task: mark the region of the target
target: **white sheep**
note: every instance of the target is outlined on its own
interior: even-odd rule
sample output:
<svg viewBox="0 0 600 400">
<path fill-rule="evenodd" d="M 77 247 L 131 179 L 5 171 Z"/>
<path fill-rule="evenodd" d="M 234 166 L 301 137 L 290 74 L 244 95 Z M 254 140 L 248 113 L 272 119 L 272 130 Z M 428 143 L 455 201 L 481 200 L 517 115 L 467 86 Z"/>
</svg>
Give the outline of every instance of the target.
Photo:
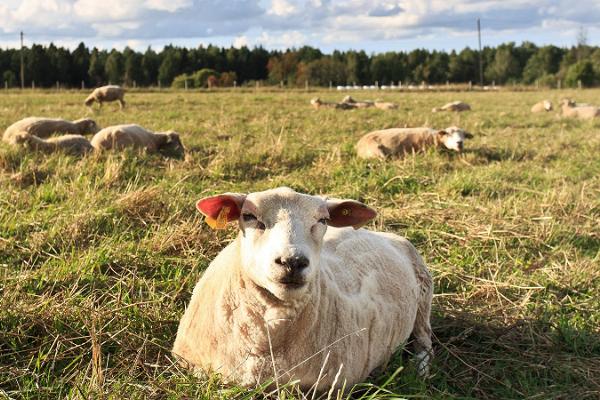
<svg viewBox="0 0 600 400">
<path fill-rule="evenodd" d="M 378 158 L 382 159 L 391 158 L 398 158 L 414 152 L 421 152 L 431 147 L 444 148 L 459 152 L 463 150 L 465 138 L 473 138 L 472 134 L 454 126 L 441 130 L 423 127 L 415 128 L 397 128 L 375 131 L 369 133 L 363 136 L 358 142 L 356 146 L 357 155 L 361 158 Z"/>
<path fill-rule="evenodd" d="M 321 98 L 316 97 L 316 98 L 311 99 L 310 103 L 313 108 L 317 109 L 324 108 L 328 108 L 341 109 L 346 110 L 356 108 L 352 106 L 352 105 L 344 103 L 339 103 L 325 102 L 320 99 Z"/>
<path fill-rule="evenodd" d="M 71 134 L 43 139 L 27 133 L 22 132 L 14 136 L 14 144 L 23 146 L 29 149 L 46 153 L 62 152 L 74 155 L 84 155 L 94 150 L 88 139 L 81 135 L 77 135 Z"/>
<path fill-rule="evenodd" d="M 375 108 L 381 109 L 384 110 L 393 110 L 398 109 L 398 104 L 391 102 L 385 102 L 377 101 L 377 99 L 374 103 Z"/>
<path fill-rule="evenodd" d="M 592 105 L 586 104 L 577 104 L 573 101 L 568 99 L 563 99 L 561 102 L 561 107 L 562 115 L 565 117 L 577 118 L 582 119 L 592 119 L 600 117 L 600 108 Z"/>
<path fill-rule="evenodd" d="M 104 102 L 118 101 L 121 109 L 125 107 L 126 104 L 124 100 L 125 91 L 122 87 L 115 85 L 107 85 L 94 89 L 92 93 L 87 97 L 84 103 L 86 107 L 91 107 L 94 102 L 98 102 L 101 108 Z"/>
<path fill-rule="evenodd" d="M 432 112 L 438 112 L 445 111 L 458 112 L 467 111 L 471 110 L 471 109 L 470 105 L 461 101 L 453 101 L 455 102 L 448 103 L 443 106 L 439 108 L 434 108 L 433 107 Z"/>
<path fill-rule="evenodd" d="M 29 117 L 18 121 L 9 126 L 5 131 L 3 135 L 3 141 L 14 144 L 15 136 L 24 133 L 43 138 L 48 138 L 54 133 L 87 135 L 88 134 L 93 134 L 97 132 L 99 128 L 95 121 L 90 119 L 82 119 L 71 121 L 60 119 L 33 117 Z"/>
<path fill-rule="evenodd" d="M 143 149 L 149 152 L 165 151 L 179 154 L 183 154 L 184 149 L 179 137 L 178 133 L 172 131 L 164 132 L 152 132 L 136 124 L 126 124 L 107 127 L 96 133 L 91 140 L 91 144 L 95 149 L 100 151 L 105 150 L 129 148 L 139 149 Z"/>
<path fill-rule="evenodd" d="M 349 95 L 346 95 L 342 100 L 340 104 L 344 104 L 349 106 L 352 108 L 369 108 L 374 106 L 374 102 L 373 102 L 369 100 L 361 101 L 357 101 L 354 99 Z"/>
<path fill-rule="evenodd" d="M 211 225 L 222 228 L 228 222 L 238 222 L 240 231 L 236 239 L 224 248 L 208 267 L 194 289 L 190 302 L 180 322 L 173 350 L 183 363 L 198 373 L 217 372 L 228 382 L 250 387 L 275 377 L 280 383 L 297 379 L 302 390 L 314 387 L 319 391 L 332 387 L 350 386 L 365 379 L 375 368 L 386 364 L 395 350 L 413 334 L 416 343 L 418 370 L 425 375 L 432 352 L 430 314 L 433 287 L 431 276 L 418 252 L 406 239 L 391 233 L 374 232 L 358 228 L 376 216 L 377 212 L 354 200 L 330 200 L 295 192 L 287 187 L 249 194 L 224 194 L 199 200 L 197 207 Z"/>
<path fill-rule="evenodd" d="M 544 100 L 537 103 L 532 106 L 531 111 L 532 113 L 547 112 L 551 111 L 553 109 L 553 105 L 551 101 L 547 100 Z"/>
</svg>

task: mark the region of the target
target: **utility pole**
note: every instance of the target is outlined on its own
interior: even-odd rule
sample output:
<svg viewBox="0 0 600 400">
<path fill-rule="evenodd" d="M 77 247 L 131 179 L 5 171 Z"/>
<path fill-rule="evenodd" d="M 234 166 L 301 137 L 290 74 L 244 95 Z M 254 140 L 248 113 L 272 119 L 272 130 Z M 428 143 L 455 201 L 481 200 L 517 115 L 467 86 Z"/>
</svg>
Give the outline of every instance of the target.
<svg viewBox="0 0 600 400">
<path fill-rule="evenodd" d="M 20 69 L 21 89 L 23 90 L 25 86 L 24 67 L 24 57 L 23 53 L 24 49 L 23 42 L 23 37 L 24 35 L 22 31 L 20 33 L 21 46 L 20 57 Z"/>
<path fill-rule="evenodd" d="M 481 31 L 480 18 L 478 18 L 477 21 L 478 36 L 479 50 L 479 70 L 480 86 L 483 87 L 483 69 L 482 58 L 481 37 Z"/>
</svg>

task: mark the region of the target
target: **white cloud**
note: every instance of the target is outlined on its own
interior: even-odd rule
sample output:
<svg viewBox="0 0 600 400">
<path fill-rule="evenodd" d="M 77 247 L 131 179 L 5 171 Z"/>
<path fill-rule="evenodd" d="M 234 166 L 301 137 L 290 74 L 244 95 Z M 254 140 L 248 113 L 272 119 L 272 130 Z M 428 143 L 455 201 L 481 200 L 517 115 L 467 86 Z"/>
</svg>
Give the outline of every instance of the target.
<svg viewBox="0 0 600 400">
<path fill-rule="evenodd" d="M 92 26 L 96 31 L 99 36 L 110 38 L 119 38 L 128 31 L 134 30 L 140 27 L 140 22 L 134 21 L 127 22 L 103 23 L 96 23 L 92 24 Z"/>
<path fill-rule="evenodd" d="M 238 48 L 245 47 L 243 46 L 248 46 L 249 41 L 247 36 L 242 35 L 235 38 L 233 42 L 233 47 Z"/>
<path fill-rule="evenodd" d="M 257 43 L 269 48 L 277 48 L 282 49 L 302 46 L 307 43 L 307 36 L 302 33 L 298 31 L 292 31 L 281 34 L 276 34 L 274 35 L 267 32 L 262 32 L 260 36 L 256 40 Z"/>
<path fill-rule="evenodd" d="M 149 9 L 162 11 L 166 11 L 172 13 L 181 9 L 192 7 L 193 3 L 191 0 L 147 0 L 145 4 L 147 5 Z"/>
<path fill-rule="evenodd" d="M 0 44 L 12 43 L 20 30 L 25 30 L 26 38 L 43 42 L 56 41 L 84 41 L 92 46 L 96 43 L 124 43 L 135 39 L 142 47 L 144 43 L 165 43 L 189 40 L 207 42 L 216 41 L 237 46 L 257 44 L 280 48 L 308 44 L 333 46 L 339 43 L 356 48 L 364 47 L 365 43 L 387 43 L 436 37 L 447 42 L 453 37 L 466 36 L 474 31 L 476 18 L 481 18 L 485 36 L 490 37 L 528 40 L 530 32 L 537 38 L 545 36 L 564 43 L 567 39 L 560 39 L 561 30 L 570 31 L 586 25 L 591 32 L 595 31 L 600 17 L 600 0 L 591 1 L 580 7 L 568 0 L 0 0 Z M 590 35 L 591 42 L 597 37 Z"/>
<path fill-rule="evenodd" d="M 295 13 L 297 10 L 296 6 L 286 0 L 272 0 L 270 9 L 267 13 L 281 17 L 285 17 Z"/>
</svg>

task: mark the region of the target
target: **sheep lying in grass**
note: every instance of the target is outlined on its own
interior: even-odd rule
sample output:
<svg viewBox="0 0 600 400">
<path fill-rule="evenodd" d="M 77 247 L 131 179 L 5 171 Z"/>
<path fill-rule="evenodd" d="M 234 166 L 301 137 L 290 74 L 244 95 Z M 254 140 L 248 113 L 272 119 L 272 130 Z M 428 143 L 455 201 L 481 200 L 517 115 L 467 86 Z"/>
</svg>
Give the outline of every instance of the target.
<svg viewBox="0 0 600 400">
<path fill-rule="evenodd" d="M 600 117 L 600 108 L 592 105 L 586 104 L 577 104 L 573 101 L 568 99 L 563 99 L 561 102 L 561 107 L 562 115 L 565 117 L 577 118 L 582 119 L 592 119 Z"/>
<path fill-rule="evenodd" d="M 159 151 L 177 155 L 183 155 L 184 149 L 178 133 L 172 131 L 164 132 L 151 132 L 140 126 L 135 124 L 126 124 L 107 127 L 101 130 L 92 137 L 91 144 L 97 151 L 128 148 L 143 149 L 151 153 Z"/>
<path fill-rule="evenodd" d="M 395 103 L 389 102 L 385 102 L 375 101 L 374 106 L 379 109 L 386 110 L 393 110 L 398 109 L 398 105 Z"/>
<path fill-rule="evenodd" d="M 539 102 L 532 106 L 531 111 L 532 113 L 547 112 L 552 111 L 553 107 L 553 105 L 551 101 L 547 100 L 544 100 Z"/>
<path fill-rule="evenodd" d="M 98 102 L 101 108 L 104 102 L 118 101 L 121 109 L 125 107 L 125 103 L 124 99 L 125 91 L 122 87 L 115 85 L 107 85 L 95 89 L 86 99 L 84 103 L 86 107 L 91 107 L 94 102 Z"/>
<path fill-rule="evenodd" d="M 323 102 L 319 97 L 311 99 L 310 103 L 312 107 L 316 109 L 325 108 L 343 109 L 344 110 L 353 109 L 354 107 L 348 104 L 344 103 L 339 103 Z"/>
<path fill-rule="evenodd" d="M 21 133 L 14 136 L 14 143 L 18 145 L 22 145 L 29 149 L 46 153 L 61 152 L 74 155 L 83 155 L 94 150 L 88 139 L 81 135 L 77 135 L 71 134 L 43 139 L 27 133 Z"/>
<path fill-rule="evenodd" d="M 32 135 L 42 139 L 50 137 L 53 133 L 72 134 L 76 134 L 83 135 L 96 133 L 99 129 L 95 121 L 90 119 L 82 119 L 71 121 L 61 119 L 57 119 L 33 117 L 29 117 L 14 123 L 6 129 L 3 135 L 3 141 L 14 144 L 15 142 L 15 136 L 24 133 Z"/>
<path fill-rule="evenodd" d="M 251 387 L 275 377 L 280 383 L 298 379 L 300 388 L 321 391 L 330 387 L 350 386 L 365 379 L 371 371 L 387 362 L 395 350 L 413 334 L 417 350 L 417 370 L 426 375 L 431 354 L 430 310 L 432 298 L 432 279 L 420 255 L 406 239 L 391 233 L 374 232 L 358 228 L 376 216 L 376 212 L 361 203 L 351 200 L 329 200 L 295 192 L 287 187 L 247 194 L 224 194 L 199 200 L 197 207 L 211 225 L 222 228 L 228 222 L 238 222 L 240 231 L 237 238 L 220 252 L 197 283 L 189 304 L 180 322 L 172 352 L 197 373 L 216 372 L 229 382 Z"/>
<path fill-rule="evenodd" d="M 374 102 L 370 101 L 357 101 L 354 99 L 349 95 L 346 95 L 342 100 L 340 104 L 345 104 L 351 107 L 352 108 L 369 108 L 374 106 Z"/>
<path fill-rule="evenodd" d="M 458 112 L 467 111 L 471 110 L 471 109 L 470 105 L 461 101 L 453 101 L 455 102 L 448 103 L 443 106 L 439 108 L 434 108 L 433 107 L 432 112 L 440 112 L 445 111 Z"/>
<path fill-rule="evenodd" d="M 421 152 L 431 147 L 444 148 L 459 152 L 463 150 L 465 139 L 474 137 L 469 133 L 457 127 L 450 127 L 443 130 L 422 127 L 420 128 L 398 128 L 382 130 L 371 132 L 363 136 L 358 142 L 356 146 L 357 155 L 361 158 L 378 158 L 383 159 L 390 158 L 401 157 L 408 153 L 417 152 Z"/>
</svg>

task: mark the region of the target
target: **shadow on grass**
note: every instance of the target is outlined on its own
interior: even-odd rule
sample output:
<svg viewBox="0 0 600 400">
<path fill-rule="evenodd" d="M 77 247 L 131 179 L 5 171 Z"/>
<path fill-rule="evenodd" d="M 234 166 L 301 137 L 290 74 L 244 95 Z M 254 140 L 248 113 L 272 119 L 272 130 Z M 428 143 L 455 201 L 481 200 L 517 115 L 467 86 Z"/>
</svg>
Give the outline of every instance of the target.
<svg viewBox="0 0 600 400">
<path fill-rule="evenodd" d="M 485 163 L 507 161 L 517 161 L 517 162 L 530 160 L 535 157 L 535 152 L 528 150 L 518 150 L 503 148 L 478 147 L 480 148 L 470 148 L 465 150 L 463 154 L 474 156 L 475 160 L 469 162 L 475 161 L 477 163 L 482 161 Z"/>
<path fill-rule="evenodd" d="M 481 398 L 521 398 L 537 395 L 541 398 L 595 398 L 600 394 L 600 382 L 592 381 L 588 377 L 600 375 L 600 340 L 592 330 L 576 328 L 571 325 L 561 327 L 546 321 L 543 317 L 536 319 L 523 319 L 507 322 L 464 311 L 452 312 L 445 310 L 443 315 L 433 316 L 432 327 L 435 335 L 434 348 L 436 355 L 434 363 L 434 375 L 431 380 L 431 387 L 444 393 Z M 578 347 L 573 346 L 574 340 L 579 343 Z"/>
</svg>

